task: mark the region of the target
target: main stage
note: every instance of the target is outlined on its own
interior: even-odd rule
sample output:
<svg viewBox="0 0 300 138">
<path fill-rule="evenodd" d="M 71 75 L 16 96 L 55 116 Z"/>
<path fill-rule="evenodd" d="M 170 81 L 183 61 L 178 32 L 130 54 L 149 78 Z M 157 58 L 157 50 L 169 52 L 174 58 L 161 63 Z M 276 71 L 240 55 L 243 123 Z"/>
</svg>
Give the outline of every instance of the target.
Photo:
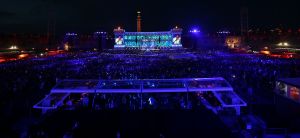
<svg viewBox="0 0 300 138">
<path fill-rule="evenodd" d="M 144 50 L 151 49 L 149 50 L 158 49 L 167 49 L 182 48 L 181 39 L 182 28 L 175 27 L 169 31 L 155 32 L 127 32 L 123 29 L 120 28 L 114 29 L 115 41 L 114 49 L 140 49 Z"/>
</svg>

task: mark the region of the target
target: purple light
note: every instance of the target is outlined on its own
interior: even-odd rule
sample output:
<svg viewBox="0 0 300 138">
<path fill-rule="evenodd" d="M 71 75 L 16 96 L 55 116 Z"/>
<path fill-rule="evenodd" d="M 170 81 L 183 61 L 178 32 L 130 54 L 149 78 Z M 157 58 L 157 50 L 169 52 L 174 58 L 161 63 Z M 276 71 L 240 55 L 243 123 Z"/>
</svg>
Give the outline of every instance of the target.
<svg viewBox="0 0 300 138">
<path fill-rule="evenodd" d="M 95 32 L 95 34 L 106 34 L 106 32 Z"/>
<path fill-rule="evenodd" d="M 230 32 L 228 31 L 220 31 L 216 33 L 220 34 L 230 34 Z"/>
<path fill-rule="evenodd" d="M 193 33 L 197 33 L 201 32 L 197 29 L 192 29 L 194 30 L 190 30 L 189 32 Z"/>
<path fill-rule="evenodd" d="M 66 33 L 67 36 L 76 36 L 78 34 L 74 33 Z"/>
</svg>

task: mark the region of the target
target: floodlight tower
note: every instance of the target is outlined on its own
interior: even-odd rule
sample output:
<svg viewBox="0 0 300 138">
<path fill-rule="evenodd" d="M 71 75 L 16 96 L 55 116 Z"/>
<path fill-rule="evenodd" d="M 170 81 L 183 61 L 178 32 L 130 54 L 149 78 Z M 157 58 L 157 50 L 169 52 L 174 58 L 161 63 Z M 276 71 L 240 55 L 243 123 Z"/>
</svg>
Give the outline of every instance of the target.
<svg viewBox="0 0 300 138">
<path fill-rule="evenodd" d="M 241 34 L 242 37 L 247 36 L 248 36 L 248 8 L 246 7 L 242 7 L 240 11 L 240 20 Z"/>
<path fill-rule="evenodd" d="M 55 39 L 56 21 L 55 12 L 53 7 L 50 3 L 49 5 L 48 10 L 48 16 L 47 31 L 47 41 L 49 46 L 50 44 L 50 46 L 54 43 Z"/>
<path fill-rule="evenodd" d="M 137 32 L 141 32 L 141 14 L 140 16 L 141 12 L 139 11 L 137 11 Z"/>
</svg>

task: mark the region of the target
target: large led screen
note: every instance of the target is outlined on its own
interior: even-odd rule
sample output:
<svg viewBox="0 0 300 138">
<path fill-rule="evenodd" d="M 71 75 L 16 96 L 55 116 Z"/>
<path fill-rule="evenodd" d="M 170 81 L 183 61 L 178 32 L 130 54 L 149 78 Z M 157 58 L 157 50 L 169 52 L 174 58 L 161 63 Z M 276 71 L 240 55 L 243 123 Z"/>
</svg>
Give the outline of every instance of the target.
<svg viewBox="0 0 300 138">
<path fill-rule="evenodd" d="M 177 35 L 173 37 L 172 41 L 174 45 L 181 45 L 181 37 L 178 35 Z"/>
</svg>

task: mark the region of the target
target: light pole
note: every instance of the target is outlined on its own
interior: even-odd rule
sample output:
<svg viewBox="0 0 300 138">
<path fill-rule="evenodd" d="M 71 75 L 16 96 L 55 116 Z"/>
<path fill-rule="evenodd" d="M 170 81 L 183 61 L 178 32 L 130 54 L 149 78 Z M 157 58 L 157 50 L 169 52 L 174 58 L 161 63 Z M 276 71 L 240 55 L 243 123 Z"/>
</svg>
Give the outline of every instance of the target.
<svg viewBox="0 0 300 138">
<path fill-rule="evenodd" d="M 194 28 L 189 31 L 189 32 L 192 39 L 192 49 L 196 49 L 197 41 L 197 40 L 199 37 L 200 30 L 198 28 Z"/>
</svg>

